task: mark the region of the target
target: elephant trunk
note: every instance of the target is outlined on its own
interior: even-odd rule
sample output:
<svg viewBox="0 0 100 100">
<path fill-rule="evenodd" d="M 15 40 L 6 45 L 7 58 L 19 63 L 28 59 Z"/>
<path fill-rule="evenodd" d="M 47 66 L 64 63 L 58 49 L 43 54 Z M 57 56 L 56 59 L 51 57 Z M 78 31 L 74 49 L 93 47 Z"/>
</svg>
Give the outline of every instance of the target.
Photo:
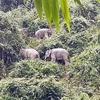
<svg viewBox="0 0 100 100">
<path fill-rule="evenodd" d="M 70 55 L 68 55 L 68 60 L 70 64 Z"/>
<path fill-rule="evenodd" d="M 45 61 L 47 59 L 46 55 L 45 57 Z"/>
</svg>

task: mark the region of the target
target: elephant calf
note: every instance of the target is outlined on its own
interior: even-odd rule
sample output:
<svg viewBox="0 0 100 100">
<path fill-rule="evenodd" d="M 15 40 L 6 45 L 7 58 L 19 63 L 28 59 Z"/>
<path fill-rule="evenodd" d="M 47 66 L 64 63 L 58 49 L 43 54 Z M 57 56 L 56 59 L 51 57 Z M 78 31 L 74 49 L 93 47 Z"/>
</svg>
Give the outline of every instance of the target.
<svg viewBox="0 0 100 100">
<path fill-rule="evenodd" d="M 20 30 L 19 28 L 19 32 L 24 36 L 27 36 L 28 32 L 28 28 L 22 28 Z"/>
<path fill-rule="evenodd" d="M 70 56 L 68 52 L 69 51 L 64 50 L 66 49 L 58 48 L 54 48 L 56 49 L 51 49 L 46 51 L 45 55 L 45 59 L 50 58 L 52 62 L 53 60 L 53 62 L 61 60 L 64 61 L 64 62 L 67 67 L 70 62 Z"/>
<path fill-rule="evenodd" d="M 33 59 L 37 59 L 35 58 L 40 59 L 40 57 L 39 53 L 35 50 L 30 48 L 31 49 L 21 49 L 20 52 L 21 57 L 24 57 L 22 58 L 27 60 L 30 59 L 30 60 Z"/>
<path fill-rule="evenodd" d="M 42 28 L 44 29 L 41 29 L 37 31 L 36 30 L 35 37 L 38 39 L 43 39 L 44 37 L 47 38 L 51 36 L 52 34 L 52 33 L 51 29 L 46 28 Z"/>
</svg>

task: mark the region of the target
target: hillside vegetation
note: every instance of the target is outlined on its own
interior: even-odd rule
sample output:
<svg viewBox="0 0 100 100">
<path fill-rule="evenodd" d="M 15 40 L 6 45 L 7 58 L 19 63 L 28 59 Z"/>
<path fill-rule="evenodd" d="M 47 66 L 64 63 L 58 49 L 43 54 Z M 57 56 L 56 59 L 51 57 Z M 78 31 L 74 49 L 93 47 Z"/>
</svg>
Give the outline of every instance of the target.
<svg viewBox="0 0 100 100">
<path fill-rule="evenodd" d="M 10 0 L 8 5 L 6 1 L 0 4 L 0 100 L 100 100 L 100 4 L 93 0 L 87 2 L 83 2 L 84 7 L 83 8 L 74 4 L 73 2 L 70 2 L 71 22 L 71 31 L 69 32 L 67 27 L 63 19 L 62 13 L 60 10 L 60 22 L 59 31 L 56 30 L 52 22 L 52 29 L 53 33 L 51 37 L 38 40 L 34 36 L 36 31 L 42 28 L 49 28 L 48 24 L 44 15 L 41 21 L 40 18 L 39 20 L 36 9 L 31 3 L 27 1 L 26 6 L 21 1 L 16 4 Z M 44 60 L 45 56 L 45 52 L 49 49 L 53 49 L 54 48 L 62 48 L 67 49 L 71 57 L 71 59 L 67 72 L 64 65 L 59 63 Z M 41 60 L 22 60 L 19 53 L 21 48 L 32 48 L 38 51 L 40 55 Z M 28 33 L 24 36 L 19 32 L 19 28 L 28 28 Z"/>
</svg>

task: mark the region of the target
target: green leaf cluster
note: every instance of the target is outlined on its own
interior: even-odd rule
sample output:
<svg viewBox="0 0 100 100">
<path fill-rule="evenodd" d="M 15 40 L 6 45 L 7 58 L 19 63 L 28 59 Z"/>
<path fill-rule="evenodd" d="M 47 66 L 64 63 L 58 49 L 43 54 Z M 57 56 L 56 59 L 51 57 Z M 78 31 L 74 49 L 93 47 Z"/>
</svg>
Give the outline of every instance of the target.
<svg viewBox="0 0 100 100">
<path fill-rule="evenodd" d="M 17 63 L 13 66 L 14 68 L 10 74 L 11 77 L 18 78 L 16 77 L 21 78 L 23 77 L 28 78 L 36 77 L 39 78 L 48 77 L 49 76 L 62 77 L 65 71 L 64 72 L 64 67 L 61 65 L 55 63 L 55 64 L 51 62 L 40 61 L 34 60 L 36 61 L 21 61 L 18 63 Z"/>
<path fill-rule="evenodd" d="M 42 14 L 43 10 L 46 16 L 46 20 L 47 19 L 49 25 L 51 26 L 51 21 L 53 20 L 57 30 L 59 26 L 59 7 L 61 7 L 65 22 L 66 22 L 68 29 L 69 31 L 70 29 L 70 16 L 69 7 L 68 0 L 34 0 L 35 2 L 35 3 L 39 17 L 42 18 Z M 80 0 L 75 0 L 75 2 L 76 2 L 81 5 L 81 4 Z"/>
</svg>

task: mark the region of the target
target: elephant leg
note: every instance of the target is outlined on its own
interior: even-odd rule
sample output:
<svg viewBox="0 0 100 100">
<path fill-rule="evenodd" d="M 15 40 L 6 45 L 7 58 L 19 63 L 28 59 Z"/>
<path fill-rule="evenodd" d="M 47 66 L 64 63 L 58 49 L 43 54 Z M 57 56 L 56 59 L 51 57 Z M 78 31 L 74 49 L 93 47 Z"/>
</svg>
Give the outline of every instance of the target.
<svg viewBox="0 0 100 100">
<path fill-rule="evenodd" d="M 33 58 L 39 60 L 40 58 L 40 56 L 38 54 Z"/>
<path fill-rule="evenodd" d="M 51 56 L 51 61 L 53 62 L 57 61 L 56 60 L 55 56 Z"/>
<path fill-rule="evenodd" d="M 68 75 L 68 69 L 69 63 L 66 59 L 65 61 L 65 71 L 63 77 L 67 77 Z"/>
<path fill-rule="evenodd" d="M 66 71 L 67 69 L 69 65 L 69 64 L 68 60 L 65 60 L 65 63 Z"/>
<path fill-rule="evenodd" d="M 51 61 L 54 62 L 56 61 L 55 58 L 52 58 Z"/>
<path fill-rule="evenodd" d="M 45 38 L 48 38 L 49 37 L 47 32 L 46 34 L 45 32 Z"/>
</svg>

